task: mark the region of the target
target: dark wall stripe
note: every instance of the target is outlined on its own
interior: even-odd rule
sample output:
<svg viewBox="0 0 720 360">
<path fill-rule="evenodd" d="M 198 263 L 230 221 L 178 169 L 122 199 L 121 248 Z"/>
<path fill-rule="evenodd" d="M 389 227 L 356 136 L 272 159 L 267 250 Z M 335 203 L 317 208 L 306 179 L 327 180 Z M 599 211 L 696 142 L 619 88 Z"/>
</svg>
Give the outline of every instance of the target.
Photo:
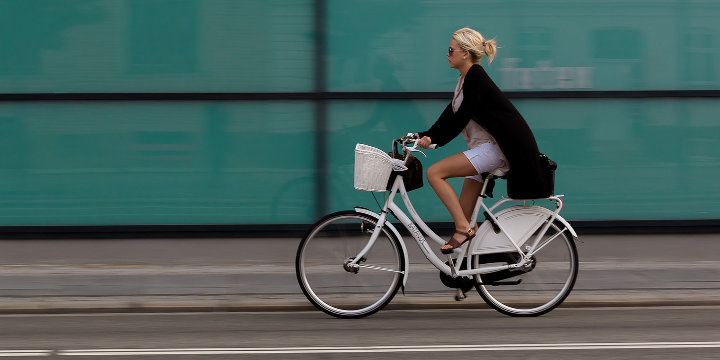
<svg viewBox="0 0 720 360">
<path fill-rule="evenodd" d="M 327 168 L 328 164 L 327 157 L 327 104 L 326 99 L 319 97 L 313 98 L 315 115 L 315 143 L 313 148 L 315 152 L 316 179 L 315 184 L 315 215 L 319 218 L 327 212 L 328 204 L 328 173 Z M 314 94 L 320 94 L 325 93 L 326 89 L 326 5 L 325 0 L 315 0 L 314 7 L 314 18 L 315 22 L 314 27 L 315 34 L 314 49 Z"/>
<path fill-rule="evenodd" d="M 98 226 L 0 226 L 0 239 L 75 239 L 79 238 L 92 239 L 115 238 L 245 238 L 269 238 L 276 237 L 301 239 L 312 224 L 243 224 L 229 225 L 120 225 Z M 582 241 L 582 235 L 589 234 L 651 234 L 674 233 L 720 233 L 720 219 L 701 219 L 699 220 L 621 220 L 599 221 L 570 221 Z M 455 229 L 452 222 L 429 222 L 428 226 L 439 234 L 448 234 Z M 396 224 L 406 241 L 413 241 L 402 225 Z"/>
<path fill-rule="evenodd" d="M 315 101 L 338 100 L 448 100 L 452 98 L 452 92 L 323 92 L 325 77 L 321 74 L 316 80 L 316 87 L 319 91 L 309 92 L 247 92 L 225 93 L 193 93 L 189 92 L 175 93 L 32 93 L 0 94 L 0 102 L 55 101 Z M 663 98 L 720 98 L 720 90 L 640 90 L 638 91 L 511 91 L 505 92 L 509 97 L 515 99 L 640 99 Z M 325 63 L 321 58 L 317 61 Z"/>
</svg>

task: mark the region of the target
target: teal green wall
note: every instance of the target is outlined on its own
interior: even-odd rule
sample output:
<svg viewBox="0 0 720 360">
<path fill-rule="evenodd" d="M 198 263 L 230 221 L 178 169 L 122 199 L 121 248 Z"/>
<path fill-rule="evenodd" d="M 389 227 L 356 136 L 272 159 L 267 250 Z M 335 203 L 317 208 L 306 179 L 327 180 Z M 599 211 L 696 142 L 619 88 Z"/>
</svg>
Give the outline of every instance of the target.
<svg viewBox="0 0 720 360">
<path fill-rule="evenodd" d="M 237 92 L 312 91 L 312 48 L 313 34 L 312 1 L 284 0 L 262 1 L 203 0 L 0 0 L 0 93 L 60 92 Z"/>
<path fill-rule="evenodd" d="M 344 209 L 357 204 L 376 208 L 371 194 L 352 190 L 353 148 L 357 141 L 386 149 L 394 137 L 429 127 L 448 101 L 426 100 L 327 100 L 326 148 L 328 178 L 327 205 L 317 204 L 316 104 L 309 100 L 277 101 L 104 101 L 0 102 L 0 225 L 195 224 L 311 223 L 319 212 Z M 719 90 L 720 3 L 689 1 L 451 1 L 327 0 L 326 5 L 326 90 L 331 91 L 453 91 L 458 72 L 448 68 L 445 54 L 452 31 L 468 25 L 497 40 L 500 46 L 497 59 L 486 68 L 501 88 L 508 91 Z M 314 92 L 315 1 L 157 0 L 0 0 L 0 93 L 101 93 Z M 574 220 L 640 219 L 720 219 L 720 120 L 717 115 L 720 98 L 636 98 L 632 99 L 557 99 L 513 100 L 533 129 L 541 149 L 559 164 L 556 191 L 567 195 L 564 214 Z M 429 186 L 411 193 L 420 214 L 430 221 L 450 220 Z M 461 138 L 446 147 L 429 153 L 424 166 L 465 148 Z"/>
<path fill-rule="evenodd" d="M 91 224 L 262 223 L 281 218 L 274 216 L 275 195 L 294 178 L 314 179 L 312 149 L 314 145 L 310 104 L 269 102 L 257 103 L 145 103 L 81 103 L 44 103 L 0 104 L 0 198 L 0 222 L 4 224 Z M 313 188 L 306 192 L 289 195 L 294 198 L 313 199 Z"/>
</svg>

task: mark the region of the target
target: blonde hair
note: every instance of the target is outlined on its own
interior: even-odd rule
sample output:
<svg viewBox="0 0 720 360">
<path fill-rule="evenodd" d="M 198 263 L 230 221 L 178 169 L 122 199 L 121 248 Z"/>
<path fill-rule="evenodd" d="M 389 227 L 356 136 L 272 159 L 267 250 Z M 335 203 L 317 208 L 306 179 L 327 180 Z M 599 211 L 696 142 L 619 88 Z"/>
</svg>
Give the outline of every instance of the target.
<svg viewBox="0 0 720 360">
<path fill-rule="evenodd" d="M 497 42 L 493 39 L 487 40 L 477 31 L 466 27 L 458 30 L 453 33 L 452 37 L 461 48 L 469 52 L 473 63 L 479 64 L 484 56 L 488 55 L 488 63 L 492 62 L 497 52 Z"/>
</svg>

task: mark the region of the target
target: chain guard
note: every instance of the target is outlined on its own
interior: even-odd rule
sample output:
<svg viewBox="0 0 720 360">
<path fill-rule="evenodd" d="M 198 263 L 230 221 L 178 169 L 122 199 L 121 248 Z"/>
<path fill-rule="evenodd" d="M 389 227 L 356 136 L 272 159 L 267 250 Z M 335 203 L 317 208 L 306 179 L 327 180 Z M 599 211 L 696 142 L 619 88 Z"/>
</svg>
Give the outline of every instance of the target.
<svg viewBox="0 0 720 360">
<path fill-rule="evenodd" d="M 527 268 L 508 270 L 504 270 L 480 275 L 482 282 L 487 285 L 524 274 L 534 269 L 537 263 L 536 257 L 532 255 L 530 264 Z M 520 261 L 519 254 L 515 253 L 497 253 L 493 254 L 479 255 L 479 264 L 494 263 L 499 263 L 514 264 Z M 476 280 L 472 277 L 465 277 L 459 276 L 455 278 L 440 271 L 440 280 L 446 287 L 453 288 L 466 288 L 476 285 Z M 467 270 L 466 258 L 463 258 L 461 265 L 460 270 Z M 450 266 L 448 261 L 444 264 Z"/>
</svg>

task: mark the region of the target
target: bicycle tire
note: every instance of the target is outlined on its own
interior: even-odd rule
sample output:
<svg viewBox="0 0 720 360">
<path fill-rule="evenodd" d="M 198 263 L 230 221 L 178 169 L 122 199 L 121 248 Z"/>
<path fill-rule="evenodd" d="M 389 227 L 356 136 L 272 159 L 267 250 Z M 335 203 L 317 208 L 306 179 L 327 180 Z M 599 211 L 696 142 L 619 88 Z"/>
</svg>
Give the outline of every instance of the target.
<svg viewBox="0 0 720 360">
<path fill-rule="evenodd" d="M 376 218 L 351 210 L 338 212 L 328 215 L 316 222 L 306 234 L 298 247 L 296 258 L 296 276 L 303 293 L 316 308 L 332 316 L 343 318 L 359 318 L 373 314 L 384 307 L 392 300 L 402 284 L 403 276 L 406 270 L 404 254 L 399 240 L 387 226 L 383 227 L 373 247 L 364 257 L 359 269 L 349 269 L 344 265 L 358 253 L 367 243 L 377 223 Z"/>
<path fill-rule="evenodd" d="M 574 286 L 577 276 L 579 264 L 576 244 L 568 225 L 558 220 L 554 220 L 543 237 L 540 243 L 553 239 L 535 254 L 529 268 L 514 271 L 508 270 L 485 274 L 476 275 L 476 289 L 484 301 L 494 309 L 509 316 L 524 317 L 540 316 L 553 310 L 565 300 Z M 537 223 L 537 219 L 548 215 L 530 207 L 524 207 L 523 211 L 510 211 L 499 215 L 501 224 L 518 224 L 522 223 L 535 224 L 528 228 L 533 234 L 533 238 L 542 228 L 546 221 Z M 475 269 L 482 264 L 511 264 L 519 262 L 519 253 L 515 250 L 511 251 L 477 254 L 472 256 L 472 265 Z M 491 230 L 488 225 L 484 230 L 487 235 Z"/>
</svg>

